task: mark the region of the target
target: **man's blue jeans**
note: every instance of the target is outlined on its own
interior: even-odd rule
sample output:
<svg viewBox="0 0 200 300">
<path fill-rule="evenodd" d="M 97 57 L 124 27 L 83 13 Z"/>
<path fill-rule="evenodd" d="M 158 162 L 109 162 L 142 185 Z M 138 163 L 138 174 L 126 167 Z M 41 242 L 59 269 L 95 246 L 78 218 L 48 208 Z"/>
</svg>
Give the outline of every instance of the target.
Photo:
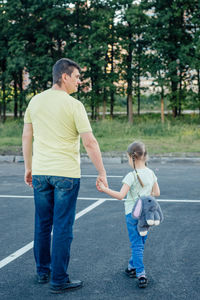
<svg viewBox="0 0 200 300">
<path fill-rule="evenodd" d="M 34 175 L 32 180 L 34 189 L 35 211 L 35 224 L 34 247 L 34 253 L 38 275 L 42 275 L 51 271 L 51 284 L 60 286 L 68 281 L 68 276 L 67 271 L 70 255 L 70 248 L 73 237 L 73 225 L 75 217 L 76 202 L 80 185 L 80 178 L 73 178 L 54 176 Z M 51 237 L 52 225 L 53 227 L 53 231 L 52 252 L 51 249 Z"/>
<path fill-rule="evenodd" d="M 143 259 L 144 245 L 147 238 L 147 236 L 140 236 L 137 230 L 137 226 L 138 220 L 133 219 L 130 212 L 130 214 L 126 215 L 126 222 L 129 236 L 130 244 L 131 242 L 132 255 L 129 261 L 128 268 L 132 269 L 135 268 L 136 270 L 136 276 L 139 277 L 143 275 L 145 275 L 145 271 L 143 261 Z"/>
</svg>

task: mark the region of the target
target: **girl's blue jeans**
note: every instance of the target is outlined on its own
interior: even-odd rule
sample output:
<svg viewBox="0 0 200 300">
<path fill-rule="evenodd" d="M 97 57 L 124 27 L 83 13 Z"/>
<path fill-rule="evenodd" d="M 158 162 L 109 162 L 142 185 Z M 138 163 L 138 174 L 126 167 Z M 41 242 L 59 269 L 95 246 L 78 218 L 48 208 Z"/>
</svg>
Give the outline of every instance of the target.
<svg viewBox="0 0 200 300">
<path fill-rule="evenodd" d="M 54 176 L 34 175 L 32 180 L 34 189 L 35 213 L 35 223 L 34 246 L 34 253 L 38 275 L 42 275 L 51 272 L 51 285 L 61 286 L 68 281 L 68 276 L 67 272 L 70 256 L 70 248 L 73 237 L 73 232 L 72 232 L 75 215 L 76 202 L 80 184 L 80 178 L 73 178 Z M 51 236 L 52 226 L 53 230 L 52 249 L 51 248 Z"/>
<path fill-rule="evenodd" d="M 131 257 L 129 261 L 128 268 L 131 269 L 136 269 L 136 276 L 139 277 L 143 275 L 145 275 L 145 271 L 143 261 L 143 259 L 144 245 L 147 238 L 147 236 L 141 237 L 143 236 L 140 236 L 137 230 L 137 226 L 138 220 L 133 219 L 130 212 L 130 214 L 126 215 L 126 221 L 128 232 L 129 238 L 131 245 L 132 253 Z"/>
</svg>

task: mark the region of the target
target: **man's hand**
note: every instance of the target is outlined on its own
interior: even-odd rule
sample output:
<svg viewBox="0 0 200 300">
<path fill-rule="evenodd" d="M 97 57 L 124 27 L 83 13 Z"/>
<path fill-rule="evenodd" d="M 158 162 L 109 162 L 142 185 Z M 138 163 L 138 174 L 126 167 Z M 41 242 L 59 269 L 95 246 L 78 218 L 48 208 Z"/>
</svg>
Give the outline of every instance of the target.
<svg viewBox="0 0 200 300">
<path fill-rule="evenodd" d="M 102 185 L 100 183 L 102 182 L 104 187 L 108 187 L 107 179 L 106 174 L 104 175 L 98 175 L 96 182 L 96 186 L 97 190 L 101 192 L 103 190 L 99 187 Z"/>
<path fill-rule="evenodd" d="M 101 180 L 97 180 L 96 186 L 98 190 L 98 191 L 103 192 L 107 189 L 105 188 L 107 188 Z"/>
<path fill-rule="evenodd" d="M 31 187 L 33 187 L 32 182 L 32 171 L 30 170 L 26 170 L 25 172 L 24 179 L 25 183 Z"/>
</svg>

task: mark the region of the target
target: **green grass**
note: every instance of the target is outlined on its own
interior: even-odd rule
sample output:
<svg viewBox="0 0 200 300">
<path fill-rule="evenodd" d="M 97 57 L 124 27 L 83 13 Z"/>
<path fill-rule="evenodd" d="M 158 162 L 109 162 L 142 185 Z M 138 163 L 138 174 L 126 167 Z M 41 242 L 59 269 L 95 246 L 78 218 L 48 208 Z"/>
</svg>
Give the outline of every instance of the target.
<svg viewBox="0 0 200 300">
<path fill-rule="evenodd" d="M 0 123 L 0 154 L 20 154 L 22 153 L 21 146 L 21 139 L 23 127 L 23 121 L 21 120 L 16 120 L 8 119 L 4 124 Z"/>
<path fill-rule="evenodd" d="M 165 117 L 165 122 L 162 126 L 160 119 L 160 116 L 155 114 L 151 114 L 138 117 L 139 116 L 134 117 L 134 121 L 133 125 L 128 124 L 124 116 L 113 120 L 106 120 L 99 122 L 92 122 L 93 131 L 100 145 L 100 147 L 103 152 L 112 151 L 126 151 L 128 145 L 135 140 L 140 140 L 144 142 L 148 149 L 149 153 L 155 154 L 174 153 L 181 153 L 196 152 L 200 154 L 200 120 L 198 116 L 190 115 L 174 119 L 172 116 Z"/>
<path fill-rule="evenodd" d="M 106 152 L 117 151 L 117 152 L 126 151 L 128 145 L 134 140 L 141 140 L 146 144 L 149 154 L 161 154 L 170 153 L 174 154 L 183 153 L 196 153 L 200 155 L 200 119 L 198 115 L 187 115 L 174 119 L 171 115 L 165 116 L 165 123 L 161 125 L 160 115 L 156 114 L 148 114 L 140 116 L 134 116 L 134 122 L 131 126 L 127 121 L 125 116 L 121 116 L 117 117 L 112 120 L 107 119 L 98 121 L 91 121 L 94 134 L 98 141 L 102 152 Z M 23 121 L 10 119 L 3 124 L 0 123 L 0 154 L 21 154 L 21 138 L 23 125 Z M 81 147 L 81 152 L 85 152 L 82 145 Z"/>
</svg>

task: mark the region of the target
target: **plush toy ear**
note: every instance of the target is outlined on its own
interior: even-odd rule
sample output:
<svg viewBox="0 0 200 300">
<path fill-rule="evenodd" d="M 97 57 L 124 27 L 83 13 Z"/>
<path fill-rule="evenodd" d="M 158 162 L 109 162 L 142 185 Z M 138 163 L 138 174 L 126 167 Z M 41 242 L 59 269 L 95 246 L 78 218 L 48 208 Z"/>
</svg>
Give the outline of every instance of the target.
<svg viewBox="0 0 200 300">
<path fill-rule="evenodd" d="M 139 198 L 136 203 L 133 209 L 132 214 L 133 218 L 139 219 L 140 216 L 142 211 L 142 200 Z"/>
</svg>

